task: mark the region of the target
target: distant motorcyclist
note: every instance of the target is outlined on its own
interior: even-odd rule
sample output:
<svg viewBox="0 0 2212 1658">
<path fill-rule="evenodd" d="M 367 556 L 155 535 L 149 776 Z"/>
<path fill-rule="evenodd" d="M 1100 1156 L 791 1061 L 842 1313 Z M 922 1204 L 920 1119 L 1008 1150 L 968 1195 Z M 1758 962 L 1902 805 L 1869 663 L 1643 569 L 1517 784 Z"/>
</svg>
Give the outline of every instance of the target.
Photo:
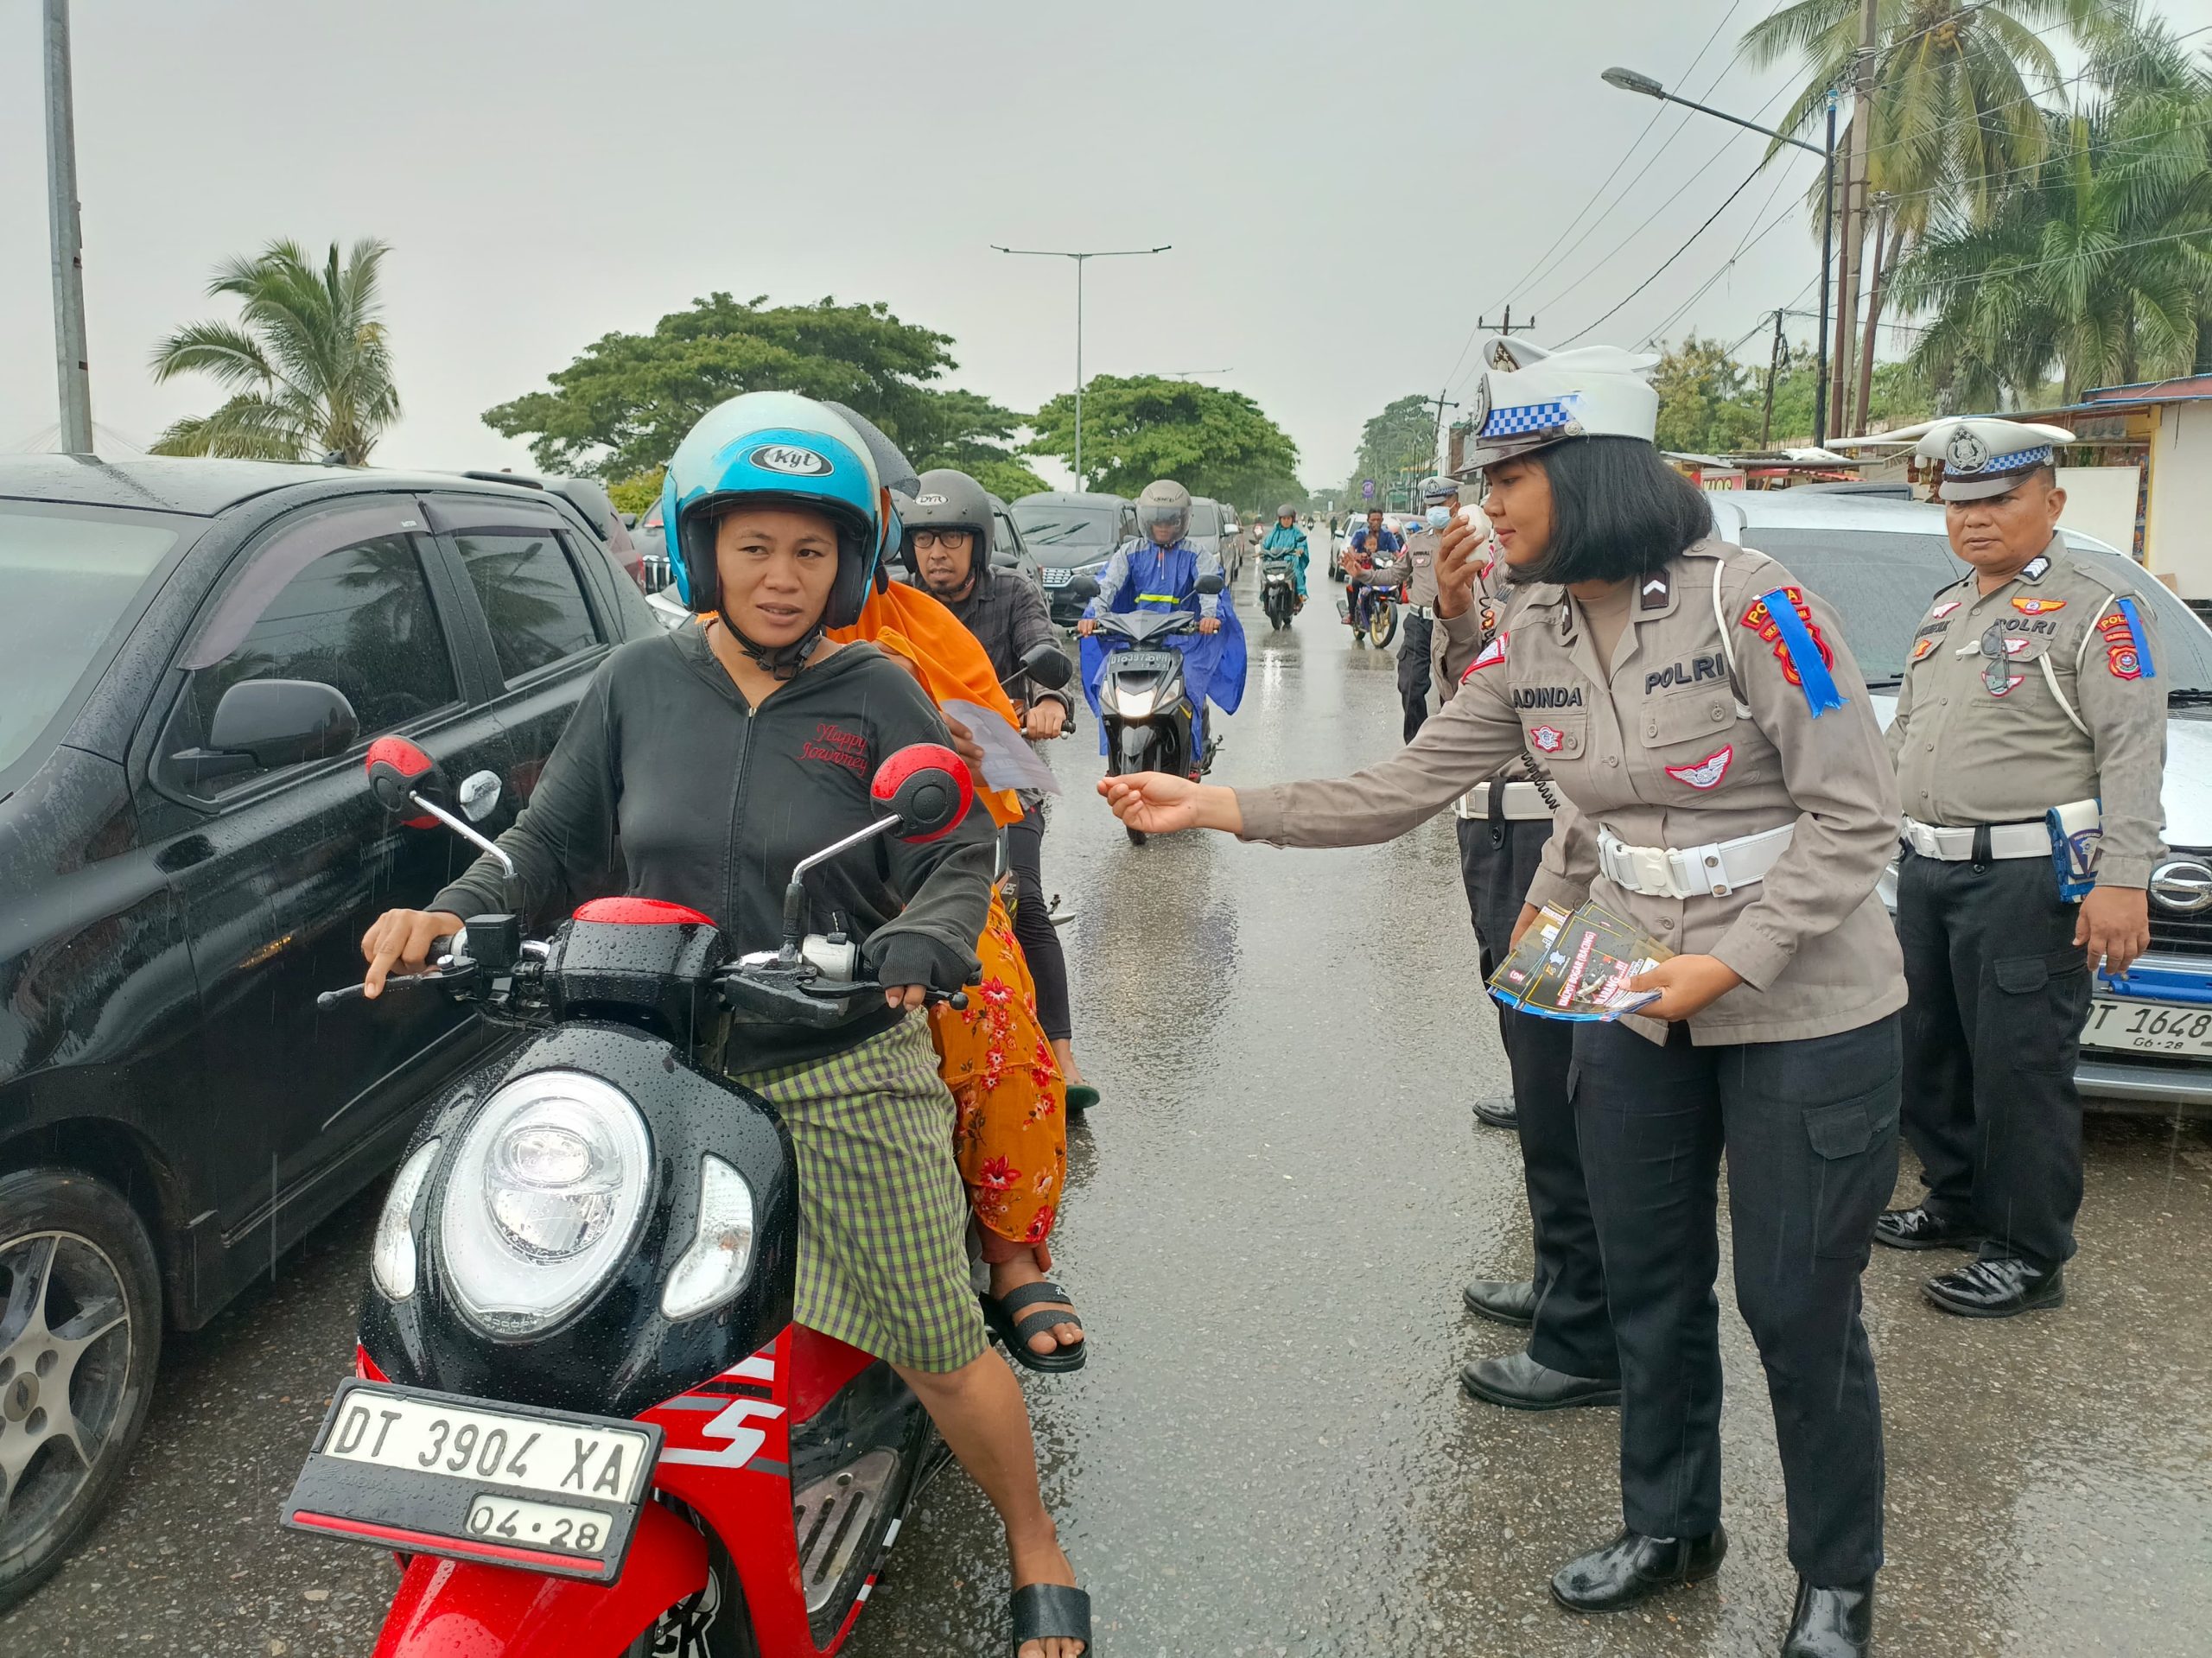
<svg viewBox="0 0 2212 1658">
<path fill-rule="evenodd" d="M 1226 575 L 1217 554 L 1200 549 L 1187 539 L 1193 498 L 1185 487 L 1171 479 L 1147 485 L 1136 501 L 1139 538 L 1119 546 L 1097 579 L 1100 591 L 1087 605 L 1077 630 L 1084 639 L 1082 675 L 1096 713 L 1096 680 L 1106 654 L 1095 639 L 1099 615 L 1143 609 L 1195 611 L 1198 638 L 1185 637 L 1175 645 L 1185 657 L 1185 677 L 1193 711 L 1191 753 L 1193 777 L 1204 767 L 1205 711 L 1210 700 L 1232 713 L 1242 697 L 1244 668 L 1243 635 L 1225 587 Z M 1197 583 L 1209 575 L 1225 583 L 1220 593 L 1200 593 Z"/>
<path fill-rule="evenodd" d="M 1369 510 L 1364 525 L 1354 531 L 1342 559 L 1346 585 L 1346 624 L 1358 629 L 1364 619 L 1362 588 L 1370 585 L 1392 585 L 1399 579 L 1398 571 L 1403 544 L 1399 537 L 1384 526 L 1384 514 L 1380 507 Z"/>
<path fill-rule="evenodd" d="M 1294 506 L 1287 503 L 1278 508 L 1277 523 L 1262 541 L 1260 548 L 1262 556 L 1294 556 L 1294 580 L 1299 607 L 1302 609 L 1307 596 L 1307 570 L 1310 561 L 1310 547 L 1305 532 L 1298 527 Z"/>
</svg>

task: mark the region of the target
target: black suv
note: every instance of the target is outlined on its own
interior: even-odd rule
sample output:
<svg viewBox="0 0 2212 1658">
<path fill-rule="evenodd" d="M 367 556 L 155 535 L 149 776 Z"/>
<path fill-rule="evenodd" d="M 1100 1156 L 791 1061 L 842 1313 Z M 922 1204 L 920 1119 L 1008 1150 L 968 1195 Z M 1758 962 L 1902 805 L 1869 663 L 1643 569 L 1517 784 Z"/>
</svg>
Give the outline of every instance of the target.
<svg viewBox="0 0 2212 1658">
<path fill-rule="evenodd" d="M 553 492 L 486 481 L 242 462 L 0 457 L 0 1605 L 21 1594 L 58 1560 L 111 1491 L 144 1415 L 164 1324 L 197 1328 L 286 1248 L 392 1162 L 426 1097 L 502 1039 L 442 996 L 403 994 L 317 1012 L 316 993 L 359 980 L 359 940 L 377 912 L 427 899 L 469 854 L 458 839 L 388 819 L 360 782 L 361 755 L 373 737 L 401 732 L 429 751 L 495 832 L 525 799 L 597 663 L 620 641 L 653 631 L 640 590 L 572 505 Z"/>
</svg>

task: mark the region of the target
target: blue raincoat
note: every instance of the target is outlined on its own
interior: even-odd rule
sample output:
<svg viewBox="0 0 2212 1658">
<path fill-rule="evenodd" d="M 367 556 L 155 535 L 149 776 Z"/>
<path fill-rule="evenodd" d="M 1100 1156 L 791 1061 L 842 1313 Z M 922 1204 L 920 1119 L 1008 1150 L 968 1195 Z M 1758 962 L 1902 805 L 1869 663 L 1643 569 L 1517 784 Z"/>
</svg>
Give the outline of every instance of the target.
<svg viewBox="0 0 2212 1658">
<path fill-rule="evenodd" d="M 1205 714 L 1209 702 L 1232 715 L 1241 702 L 1246 673 L 1246 641 L 1229 591 L 1217 594 L 1218 632 L 1210 635 L 1194 632 L 1172 635 L 1157 641 L 1152 648 L 1173 648 L 1184 654 L 1185 682 L 1192 709 L 1193 765 L 1204 753 Z M 1136 610 L 1199 612 L 1198 553 L 1185 539 L 1165 549 L 1147 542 L 1125 547 L 1128 577 L 1117 592 L 1102 593 L 1089 609 L 1127 614 Z M 1100 715 L 1099 687 L 1108 657 L 1128 645 L 1095 634 L 1082 638 L 1080 666 L 1085 696 L 1095 716 Z M 1103 717 L 1097 719 L 1101 754 L 1106 753 L 1107 735 Z"/>
</svg>

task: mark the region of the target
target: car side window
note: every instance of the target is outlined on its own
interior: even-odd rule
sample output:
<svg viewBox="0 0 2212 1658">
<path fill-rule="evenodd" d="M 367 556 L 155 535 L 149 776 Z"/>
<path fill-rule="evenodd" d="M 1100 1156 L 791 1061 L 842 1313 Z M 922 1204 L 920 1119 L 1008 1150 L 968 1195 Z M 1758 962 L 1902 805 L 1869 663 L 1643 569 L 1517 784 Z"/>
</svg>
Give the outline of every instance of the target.
<svg viewBox="0 0 2212 1658">
<path fill-rule="evenodd" d="M 601 640 L 575 569 L 557 536 L 550 530 L 543 531 L 468 531 L 454 537 L 461 560 L 486 616 L 501 671 L 510 682 L 598 645 Z"/>
<path fill-rule="evenodd" d="M 453 662 L 412 536 L 394 533 L 373 537 L 313 556 L 302 564 L 279 555 L 259 562 L 232 591 L 187 656 L 192 672 L 179 715 L 207 734 L 226 691 L 251 680 L 309 681 L 331 685 L 347 699 L 359 722 L 358 739 L 366 739 L 459 700 Z M 216 787 L 229 790 L 261 774 L 257 770 L 225 775 Z"/>
<path fill-rule="evenodd" d="M 1018 557 L 1021 550 L 1018 534 L 1007 512 L 994 511 L 994 554 L 1001 556 Z"/>
</svg>

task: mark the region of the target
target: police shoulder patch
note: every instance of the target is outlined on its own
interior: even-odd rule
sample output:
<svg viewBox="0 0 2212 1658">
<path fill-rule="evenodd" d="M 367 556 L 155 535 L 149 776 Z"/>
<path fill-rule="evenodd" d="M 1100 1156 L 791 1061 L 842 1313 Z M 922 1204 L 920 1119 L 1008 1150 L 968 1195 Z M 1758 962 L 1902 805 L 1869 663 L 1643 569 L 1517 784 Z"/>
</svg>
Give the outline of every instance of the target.
<svg viewBox="0 0 2212 1658">
<path fill-rule="evenodd" d="M 1502 631 L 1478 656 L 1461 677 L 1461 683 L 1465 683 L 1479 670 L 1503 663 L 1507 657 L 1509 633 Z"/>
</svg>

